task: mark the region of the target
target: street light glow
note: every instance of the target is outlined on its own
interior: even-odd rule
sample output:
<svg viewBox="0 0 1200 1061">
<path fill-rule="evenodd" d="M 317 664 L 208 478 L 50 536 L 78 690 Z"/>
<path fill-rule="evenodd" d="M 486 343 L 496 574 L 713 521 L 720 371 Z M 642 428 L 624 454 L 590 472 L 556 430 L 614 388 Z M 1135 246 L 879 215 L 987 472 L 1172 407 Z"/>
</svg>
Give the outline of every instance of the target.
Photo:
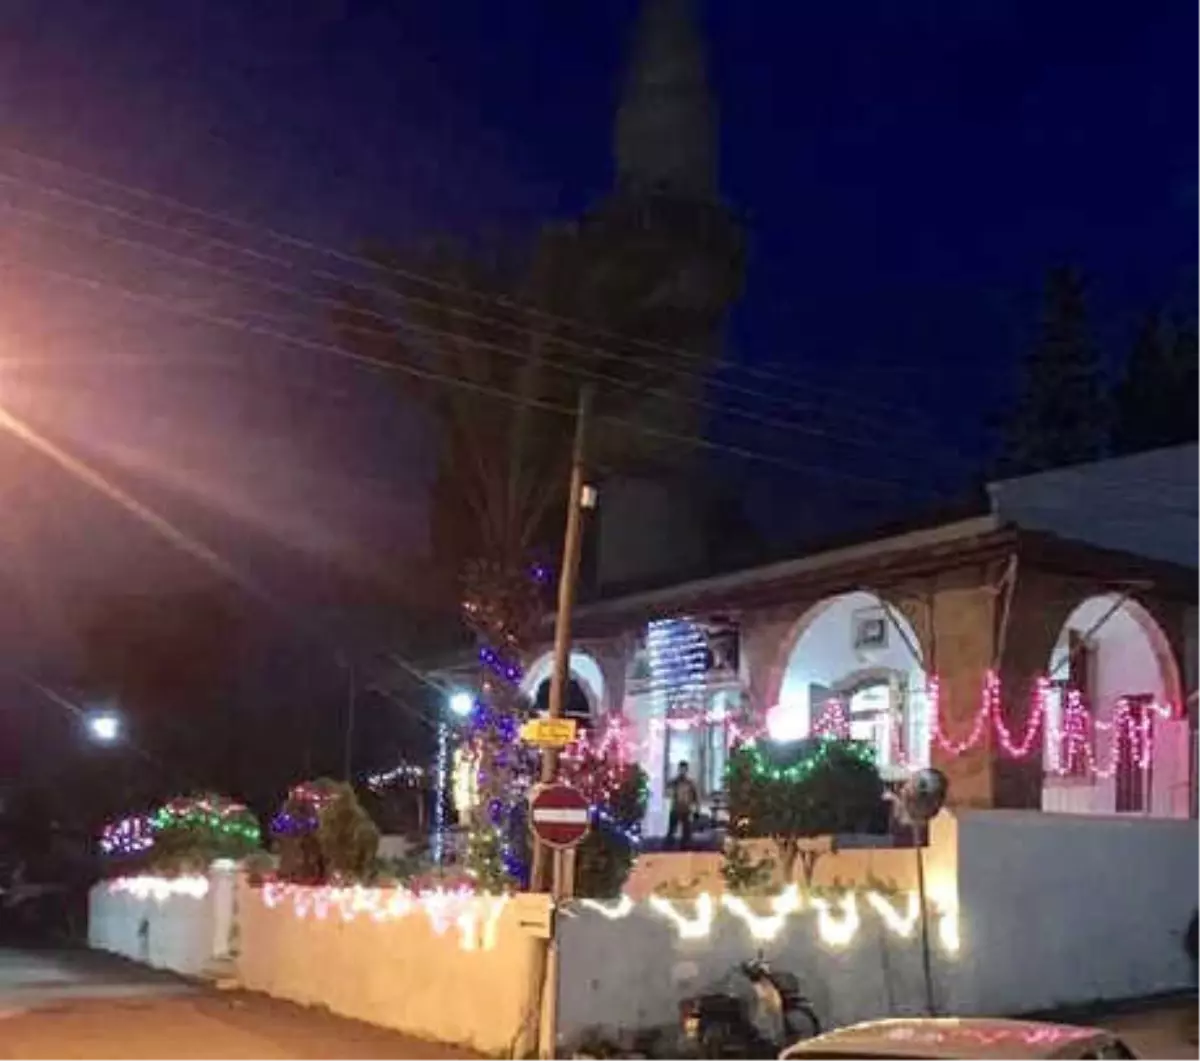
<svg viewBox="0 0 1200 1061">
<path fill-rule="evenodd" d="M 120 719 L 114 714 L 106 712 L 90 716 L 87 721 L 88 730 L 92 739 L 100 743 L 112 743 L 120 736 Z"/>
<path fill-rule="evenodd" d="M 459 691 L 451 695 L 448 702 L 449 709 L 452 714 L 459 718 L 466 718 L 472 713 L 474 706 L 474 699 L 470 693 L 463 691 Z"/>
</svg>

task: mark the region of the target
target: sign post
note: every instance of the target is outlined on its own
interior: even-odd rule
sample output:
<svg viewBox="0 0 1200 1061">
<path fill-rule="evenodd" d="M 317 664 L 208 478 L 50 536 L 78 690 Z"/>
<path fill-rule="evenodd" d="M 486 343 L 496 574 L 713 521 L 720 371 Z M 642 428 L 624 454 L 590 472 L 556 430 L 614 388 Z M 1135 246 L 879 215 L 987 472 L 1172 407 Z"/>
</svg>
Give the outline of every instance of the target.
<svg viewBox="0 0 1200 1061">
<path fill-rule="evenodd" d="M 575 741 L 577 733 L 577 723 L 575 719 L 567 718 L 536 718 L 523 724 L 519 733 L 521 741 L 536 746 L 546 748 L 565 748 Z"/>
<path fill-rule="evenodd" d="M 589 832 L 591 815 L 587 797 L 570 785 L 555 783 L 537 787 L 532 794 L 530 804 L 530 824 L 536 839 L 552 852 L 551 925 L 548 942 L 539 1052 L 542 1058 L 556 1057 L 559 976 L 558 905 L 573 896 L 574 884 L 575 849 Z"/>
</svg>

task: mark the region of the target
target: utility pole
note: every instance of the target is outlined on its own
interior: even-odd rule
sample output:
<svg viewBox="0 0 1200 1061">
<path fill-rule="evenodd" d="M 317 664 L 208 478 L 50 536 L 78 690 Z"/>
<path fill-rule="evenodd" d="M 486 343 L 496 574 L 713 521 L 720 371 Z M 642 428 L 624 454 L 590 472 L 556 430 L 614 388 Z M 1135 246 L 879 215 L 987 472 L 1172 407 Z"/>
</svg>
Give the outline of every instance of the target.
<svg viewBox="0 0 1200 1061">
<path fill-rule="evenodd" d="M 586 438 L 594 387 L 588 383 L 580 388 L 576 418 L 568 496 L 568 507 L 561 568 L 559 579 L 554 644 L 554 657 L 549 696 L 549 718 L 562 718 L 566 690 L 569 678 L 569 656 L 571 644 L 571 622 L 578 577 L 582 537 L 582 514 L 584 506 Z M 534 859 L 531 874 L 531 891 L 548 892 L 551 886 L 551 851 L 538 842 L 534 850 Z M 542 754 L 540 781 L 544 784 L 552 782 L 556 776 L 558 764 L 558 748 L 545 748 Z"/>
</svg>

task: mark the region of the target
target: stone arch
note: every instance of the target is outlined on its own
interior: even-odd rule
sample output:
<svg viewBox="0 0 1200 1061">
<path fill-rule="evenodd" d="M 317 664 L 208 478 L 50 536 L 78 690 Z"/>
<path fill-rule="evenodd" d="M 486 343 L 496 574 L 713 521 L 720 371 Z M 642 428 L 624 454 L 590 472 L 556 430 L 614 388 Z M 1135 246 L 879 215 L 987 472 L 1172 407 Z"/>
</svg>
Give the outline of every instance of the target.
<svg viewBox="0 0 1200 1061">
<path fill-rule="evenodd" d="M 795 655 L 803 640 L 823 618 L 827 620 L 836 610 L 885 609 L 889 624 L 894 620 L 896 626 L 889 625 L 890 643 L 909 656 L 911 662 L 917 663 L 924 669 L 928 651 L 912 622 L 897 602 L 873 590 L 861 589 L 821 599 L 807 608 L 790 626 L 779 643 L 769 679 L 764 689 L 765 706 L 769 707 L 779 703 L 782 698 L 789 668 L 795 662 Z M 908 644 L 912 646 L 918 659 L 912 659 L 912 654 L 907 651 Z M 864 661 L 863 669 L 871 665 L 869 661 Z"/>
<path fill-rule="evenodd" d="M 1112 652 L 1121 646 L 1124 659 L 1132 669 L 1125 680 L 1135 682 L 1153 680 L 1158 687 L 1155 691 L 1178 713 L 1183 702 L 1182 683 L 1179 666 L 1170 636 L 1149 608 L 1135 597 L 1112 592 L 1102 592 L 1085 597 L 1068 610 L 1059 627 L 1046 664 L 1047 676 L 1053 680 L 1062 676 L 1056 672 L 1063 667 L 1069 652 L 1067 643 L 1070 631 L 1075 630 L 1095 640 L 1098 653 Z M 1130 693 L 1140 691 L 1131 688 L 1123 691 Z"/>
<path fill-rule="evenodd" d="M 1044 666 L 1051 684 L 1047 693 L 1043 753 L 1046 770 L 1042 801 L 1043 810 L 1082 813 L 1130 813 L 1185 817 L 1190 813 L 1190 768 L 1191 742 L 1184 707 L 1180 667 L 1168 633 L 1145 603 L 1113 591 L 1095 593 L 1076 601 L 1063 620 Z M 1088 760 L 1080 760 L 1071 739 L 1064 740 L 1068 687 L 1081 691 L 1092 722 L 1085 735 L 1095 773 L 1086 787 L 1073 784 L 1075 773 L 1090 774 Z M 1132 703 L 1139 713 L 1118 726 L 1116 713 L 1121 702 Z M 1157 706 L 1157 711 L 1137 703 L 1140 696 Z M 1149 738 L 1138 738 L 1143 726 L 1149 727 Z"/>
<path fill-rule="evenodd" d="M 867 731 L 877 735 L 881 762 L 900 773 L 909 760 L 921 766 L 928 761 L 928 715 L 925 693 L 927 678 L 924 649 L 913 625 L 896 605 L 875 592 L 858 590 L 824 599 L 806 610 L 782 641 L 768 694 L 768 708 L 781 722 L 776 732 L 800 736 L 812 731 L 829 699 L 844 700 L 855 718 L 860 737 Z M 878 730 L 867 720 L 872 712 L 880 717 Z M 870 632 L 877 637 L 861 637 Z"/>
<path fill-rule="evenodd" d="M 606 691 L 606 684 L 602 668 L 595 658 L 587 653 L 575 650 L 569 654 L 569 673 L 572 686 L 585 697 L 591 717 L 596 719 L 604 710 Z M 544 697 L 543 686 L 547 687 L 553 667 L 553 651 L 546 651 L 527 669 L 521 684 L 521 692 L 532 701 L 536 702 L 540 696 Z M 572 688 L 567 689 L 568 704 L 572 698 Z"/>
</svg>

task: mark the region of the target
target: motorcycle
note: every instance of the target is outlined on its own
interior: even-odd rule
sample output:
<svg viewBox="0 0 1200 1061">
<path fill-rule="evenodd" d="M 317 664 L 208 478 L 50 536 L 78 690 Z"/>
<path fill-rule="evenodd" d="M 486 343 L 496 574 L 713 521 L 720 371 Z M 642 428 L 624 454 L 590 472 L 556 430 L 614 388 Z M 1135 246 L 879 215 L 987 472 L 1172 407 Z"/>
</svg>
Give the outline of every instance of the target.
<svg viewBox="0 0 1200 1061">
<path fill-rule="evenodd" d="M 749 986 L 750 992 L 732 990 L 713 992 L 686 999 L 680 1003 L 680 1051 L 682 1056 L 696 1058 L 777 1058 L 784 1049 L 796 1042 L 820 1034 L 821 1025 L 812 1005 L 801 991 L 797 977 L 790 972 L 772 969 L 761 953 L 756 958 L 739 964 L 736 972 Z"/>
</svg>

